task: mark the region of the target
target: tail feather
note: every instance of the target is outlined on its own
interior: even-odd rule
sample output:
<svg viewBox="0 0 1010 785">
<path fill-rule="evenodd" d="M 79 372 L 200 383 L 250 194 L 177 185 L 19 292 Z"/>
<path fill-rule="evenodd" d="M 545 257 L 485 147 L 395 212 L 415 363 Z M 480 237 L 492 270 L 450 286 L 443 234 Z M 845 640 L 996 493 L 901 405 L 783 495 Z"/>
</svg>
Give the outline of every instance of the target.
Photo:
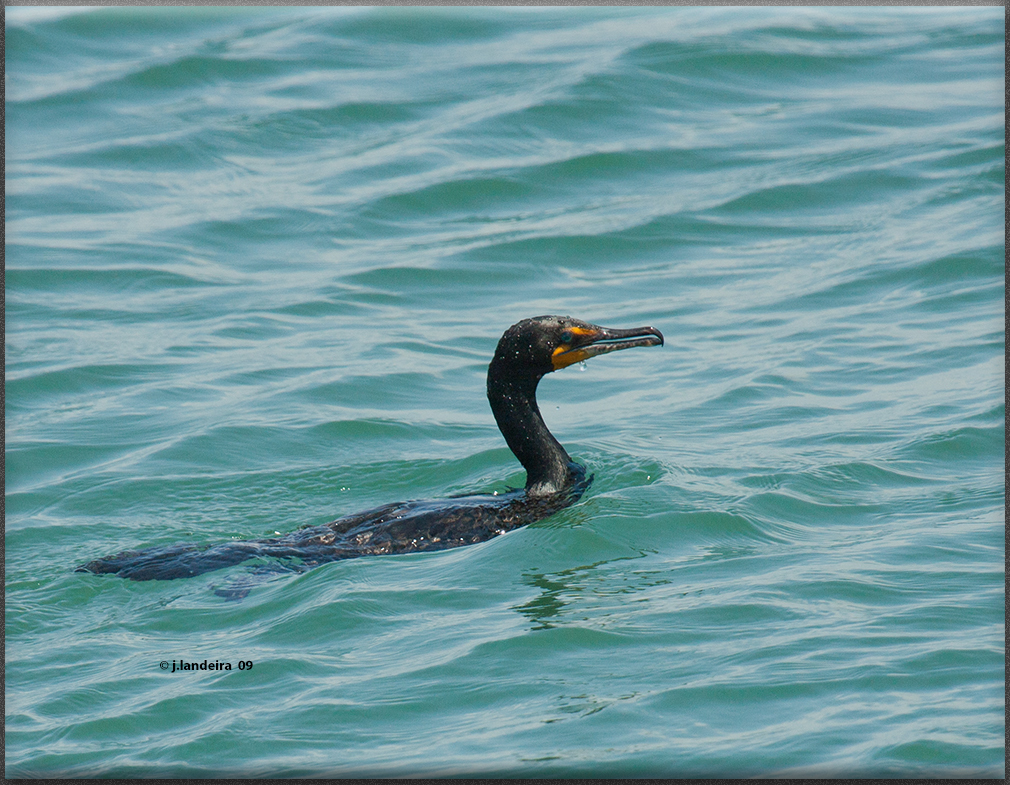
<svg viewBox="0 0 1010 785">
<path fill-rule="evenodd" d="M 238 564 L 260 554 L 260 549 L 252 542 L 234 542 L 205 547 L 189 544 L 177 544 L 172 546 L 151 548 L 138 551 L 125 551 L 115 555 L 95 560 L 79 567 L 76 571 L 100 574 L 113 574 L 136 581 L 153 580 L 169 580 L 194 576 Z"/>
</svg>

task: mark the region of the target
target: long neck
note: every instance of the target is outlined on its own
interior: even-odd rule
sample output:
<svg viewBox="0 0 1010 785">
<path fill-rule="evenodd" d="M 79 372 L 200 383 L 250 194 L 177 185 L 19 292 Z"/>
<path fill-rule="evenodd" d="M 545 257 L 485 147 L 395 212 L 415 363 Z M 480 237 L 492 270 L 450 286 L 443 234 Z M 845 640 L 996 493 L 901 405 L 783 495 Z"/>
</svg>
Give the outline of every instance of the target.
<svg viewBox="0 0 1010 785">
<path fill-rule="evenodd" d="M 488 398 L 497 423 L 509 447 L 527 471 L 526 492 L 528 496 L 541 496 L 557 493 L 574 482 L 569 467 L 571 459 L 565 450 L 549 431 L 539 411 L 535 394 L 540 377 L 514 373 L 505 364 L 497 362 L 497 356 L 489 367 L 487 383 Z"/>
</svg>

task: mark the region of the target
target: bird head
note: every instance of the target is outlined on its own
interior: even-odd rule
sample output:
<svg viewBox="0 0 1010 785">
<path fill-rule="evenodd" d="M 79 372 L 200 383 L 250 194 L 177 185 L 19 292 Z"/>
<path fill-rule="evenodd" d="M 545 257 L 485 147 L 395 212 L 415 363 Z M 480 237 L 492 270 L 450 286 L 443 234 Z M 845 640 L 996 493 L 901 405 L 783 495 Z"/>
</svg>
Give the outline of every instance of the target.
<svg viewBox="0 0 1010 785">
<path fill-rule="evenodd" d="M 606 328 L 566 316 L 539 316 L 520 321 L 508 329 L 499 341 L 493 362 L 517 370 L 532 372 L 538 379 L 546 374 L 598 355 L 633 347 L 663 345 L 664 340 L 660 331 L 652 327 L 625 329 Z"/>
</svg>

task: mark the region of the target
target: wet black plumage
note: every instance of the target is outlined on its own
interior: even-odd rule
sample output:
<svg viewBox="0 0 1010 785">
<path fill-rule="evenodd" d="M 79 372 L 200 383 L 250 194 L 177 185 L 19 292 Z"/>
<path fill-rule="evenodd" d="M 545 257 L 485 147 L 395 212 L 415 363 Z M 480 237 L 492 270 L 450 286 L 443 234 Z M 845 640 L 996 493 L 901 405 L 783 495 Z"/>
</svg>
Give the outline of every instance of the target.
<svg viewBox="0 0 1010 785">
<path fill-rule="evenodd" d="M 281 537 L 250 541 L 228 542 L 210 546 L 183 544 L 124 552 L 79 566 L 78 571 L 117 575 L 135 580 L 171 579 L 194 576 L 260 557 L 290 560 L 303 567 L 360 556 L 447 549 L 480 542 L 544 518 L 576 502 L 590 482 L 582 466 L 572 461 L 566 451 L 548 430 L 539 411 L 535 394 L 538 383 L 545 374 L 602 353 L 638 346 L 663 345 L 663 335 L 652 327 L 615 331 L 567 317 L 543 316 L 521 321 L 508 329 L 500 340 L 488 369 L 487 392 L 492 411 L 506 442 L 527 471 L 526 488 L 501 495 L 467 496 L 430 501 L 412 501 L 390 504 L 320 525 L 306 527 Z"/>
</svg>

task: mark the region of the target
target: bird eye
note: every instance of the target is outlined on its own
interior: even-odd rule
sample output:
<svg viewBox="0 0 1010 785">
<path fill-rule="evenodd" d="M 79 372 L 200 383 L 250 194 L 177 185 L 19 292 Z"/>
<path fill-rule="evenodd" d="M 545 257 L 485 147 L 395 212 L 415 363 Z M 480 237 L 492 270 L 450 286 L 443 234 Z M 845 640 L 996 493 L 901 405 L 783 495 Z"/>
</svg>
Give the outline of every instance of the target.
<svg viewBox="0 0 1010 785">
<path fill-rule="evenodd" d="M 569 330 L 564 330 L 561 334 L 561 339 L 563 343 L 567 344 L 571 343 L 573 337 L 573 333 Z"/>
</svg>

